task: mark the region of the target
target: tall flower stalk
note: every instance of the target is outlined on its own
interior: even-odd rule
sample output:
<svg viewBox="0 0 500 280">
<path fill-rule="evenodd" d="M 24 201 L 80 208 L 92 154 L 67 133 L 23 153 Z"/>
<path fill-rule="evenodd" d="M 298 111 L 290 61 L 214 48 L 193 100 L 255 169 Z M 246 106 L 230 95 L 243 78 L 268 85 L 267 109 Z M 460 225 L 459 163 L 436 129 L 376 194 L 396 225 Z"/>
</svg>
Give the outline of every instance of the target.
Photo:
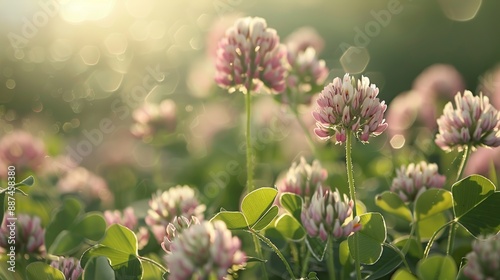
<svg viewBox="0 0 500 280">
<path fill-rule="evenodd" d="M 225 35 L 219 42 L 216 60 L 216 73 L 215 80 L 218 85 L 226 89 L 231 93 L 237 90 L 242 92 L 247 95 L 245 99 L 246 107 L 246 127 L 247 187 L 249 192 L 254 190 L 253 181 L 253 168 L 252 159 L 253 155 L 251 145 L 251 94 L 265 88 L 274 93 L 282 92 L 285 88 L 285 74 L 284 59 L 286 55 L 286 50 L 284 46 L 279 44 L 279 37 L 274 29 L 268 28 L 265 20 L 261 18 L 246 17 L 237 20 L 234 25 L 227 30 Z"/>
<path fill-rule="evenodd" d="M 249 193 L 255 189 L 253 183 L 253 156 L 251 139 L 251 92 L 257 92 L 264 88 L 271 92 L 276 93 L 282 92 L 285 88 L 285 74 L 284 59 L 286 55 L 286 48 L 280 44 L 276 30 L 268 28 L 265 20 L 257 17 L 245 17 L 237 20 L 233 26 L 226 30 L 225 36 L 219 41 L 216 60 L 216 73 L 215 80 L 218 85 L 227 89 L 230 94 L 237 90 L 243 92 L 246 96 L 245 100 L 246 116 L 246 149 L 247 189 Z M 262 259 L 262 254 L 259 241 L 254 234 L 254 242 L 257 255 Z M 266 274 L 265 265 L 263 274 Z"/>
<path fill-rule="evenodd" d="M 386 129 L 388 125 L 385 121 L 384 116 L 387 106 L 384 101 L 380 101 L 378 97 L 379 90 L 374 83 L 372 85 L 367 77 L 363 77 L 357 81 L 348 74 L 344 75 L 343 79 L 337 78 L 323 89 L 317 101 L 317 106 L 313 114 L 316 121 L 316 126 L 315 133 L 320 139 L 327 140 L 335 138 L 336 144 L 346 144 L 346 157 L 347 173 L 350 197 L 353 201 L 353 215 L 357 216 L 356 201 L 356 197 L 351 153 L 353 136 L 363 143 L 368 143 L 369 136 L 378 136 Z M 354 232 L 354 245 L 355 255 L 359 256 L 359 245 L 358 234 Z M 361 273 L 359 257 L 355 258 L 355 268 L 357 275 L 357 279 L 361 279 Z"/>
</svg>

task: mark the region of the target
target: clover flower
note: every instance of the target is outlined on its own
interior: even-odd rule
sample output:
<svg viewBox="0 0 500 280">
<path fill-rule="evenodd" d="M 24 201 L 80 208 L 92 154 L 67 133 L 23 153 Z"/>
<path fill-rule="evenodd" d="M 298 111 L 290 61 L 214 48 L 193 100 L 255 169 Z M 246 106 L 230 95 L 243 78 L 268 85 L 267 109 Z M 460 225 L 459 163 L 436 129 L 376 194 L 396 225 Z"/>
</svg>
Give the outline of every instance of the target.
<svg viewBox="0 0 500 280">
<path fill-rule="evenodd" d="M 180 234 L 186 229 L 195 224 L 200 224 L 200 222 L 195 216 L 191 216 L 191 218 L 189 219 L 183 216 L 176 216 L 173 221 L 173 222 L 168 224 L 166 228 L 166 234 L 162 243 L 161 244 L 162 249 L 167 252 L 170 251 L 170 245 L 176 237 Z"/>
<path fill-rule="evenodd" d="M 0 228 L 0 247 L 6 249 L 11 246 L 9 240 L 12 238 L 10 234 L 12 227 L 12 219 L 15 219 L 15 233 L 16 251 L 18 252 L 32 254 L 41 254 L 45 253 L 44 237 L 45 231 L 41 224 L 41 219 L 37 216 L 32 216 L 24 214 L 18 214 L 17 216 L 13 216 L 6 214 L 3 222 Z"/>
<path fill-rule="evenodd" d="M 81 276 L 83 272 L 83 268 L 80 266 L 80 262 L 78 259 L 71 257 L 67 257 L 69 258 L 60 258 L 59 260 L 55 260 L 51 262 L 50 266 L 51 266 L 61 271 L 64 275 L 66 280 L 77 280 Z"/>
<path fill-rule="evenodd" d="M 88 202 L 99 199 L 103 204 L 108 205 L 112 204 L 114 198 L 105 180 L 101 177 L 82 167 L 77 167 L 67 171 L 57 183 L 58 190 L 62 193 L 78 193 Z"/>
<path fill-rule="evenodd" d="M 166 99 L 159 104 L 147 103 L 137 109 L 133 113 L 133 118 L 135 122 L 131 128 L 131 133 L 138 138 L 145 138 L 153 136 L 156 133 L 160 131 L 164 131 L 171 134 L 176 128 L 176 105 L 171 99 Z"/>
<path fill-rule="evenodd" d="M 442 150 L 449 151 L 455 148 L 461 150 L 466 146 L 470 145 L 473 147 L 481 146 L 496 147 L 500 146 L 500 112 L 495 109 L 489 102 L 488 97 L 481 95 L 475 96 L 469 91 L 465 91 L 462 97 L 461 92 L 455 95 L 455 109 L 450 101 L 445 105 L 443 115 L 437 120 L 439 132 L 436 136 L 435 142 Z"/>
<path fill-rule="evenodd" d="M 134 209 L 131 207 L 127 207 L 121 213 L 118 209 L 113 211 L 109 210 L 104 211 L 104 217 L 108 226 L 116 223 L 124 226 L 131 230 L 135 230 L 137 226 L 138 220 L 136 216 L 135 217 Z"/>
<path fill-rule="evenodd" d="M 326 180 L 328 175 L 326 169 L 323 168 L 318 160 L 314 160 L 312 164 L 308 164 L 304 157 L 300 157 L 300 162 L 293 162 L 286 174 L 285 178 L 279 180 L 276 184 L 278 191 L 281 193 L 287 192 L 294 193 L 305 198 L 309 198 L 316 190 L 317 185 L 322 183 Z"/>
<path fill-rule="evenodd" d="M 154 193 L 149 203 L 150 208 L 145 219 L 146 224 L 151 227 L 151 229 L 159 244 L 164 241 L 165 229 L 169 223 L 173 222 L 176 216 L 180 216 L 189 217 L 194 216 L 200 220 L 203 220 L 203 213 L 205 210 L 205 205 L 200 203 L 197 198 L 194 190 L 188 186 L 181 186 L 179 185 L 166 191 L 158 191 L 155 195 Z"/>
<path fill-rule="evenodd" d="M 37 171 L 42 167 L 46 155 L 45 146 L 41 140 L 24 131 L 14 131 L 3 137 L 0 141 L 0 166 L 4 166 L 0 172 L 0 177 L 6 177 L 7 166 L 11 165 L 16 167 L 16 169 L 25 171 L 28 170 Z"/>
<path fill-rule="evenodd" d="M 166 259 L 167 266 L 170 270 L 169 279 L 173 280 L 196 279 L 207 279 L 212 275 L 219 279 L 226 279 L 228 274 L 232 274 L 243 267 L 245 265 L 246 255 L 241 249 L 241 242 L 237 237 L 232 236 L 231 232 L 222 221 L 216 221 L 212 223 L 205 221 L 201 223 L 192 225 L 181 232 L 173 241 L 167 254 Z"/>
<path fill-rule="evenodd" d="M 322 87 L 328 75 L 329 70 L 326 66 L 325 61 L 318 59 L 315 48 L 309 47 L 302 51 L 293 51 L 289 49 L 287 55 L 287 59 L 291 67 L 291 68 L 287 77 L 287 84 L 288 88 L 294 89 L 295 92 L 302 93 L 317 93 L 313 90 L 321 86 Z M 309 104 L 311 99 L 310 95 L 298 100 L 300 103 Z"/>
<path fill-rule="evenodd" d="M 474 240 L 472 246 L 473 251 L 466 255 L 467 262 L 463 269 L 463 274 L 470 279 L 477 280 L 481 280 L 485 279 L 489 280 L 500 279 L 500 234 L 492 235 L 483 240 Z"/>
<path fill-rule="evenodd" d="M 316 50 L 317 53 L 319 53 L 323 50 L 324 46 L 324 42 L 323 38 L 319 35 L 315 29 L 310 27 L 301 27 L 293 32 L 285 38 L 284 42 L 288 50 L 296 53 L 299 52 L 304 51 L 308 48 L 311 47 Z"/>
<path fill-rule="evenodd" d="M 396 172 L 396 176 L 393 180 L 390 190 L 395 193 L 405 202 L 414 202 L 418 196 L 429 188 L 442 188 L 446 181 L 446 177 L 438 173 L 438 166 L 435 164 L 429 164 L 423 161 L 417 164 L 412 163 L 407 166 L 401 166 Z"/>
<path fill-rule="evenodd" d="M 274 29 L 268 28 L 265 20 L 257 17 L 247 17 L 238 19 L 234 25 L 227 30 L 225 35 L 219 42 L 216 60 L 216 73 L 215 80 L 218 85 L 224 88 L 228 88 L 230 93 L 239 90 L 245 93 L 250 90 L 258 91 L 263 85 L 275 92 L 282 92 L 285 88 L 285 81 L 284 77 L 286 70 L 284 64 L 284 58 L 286 54 L 286 50 L 284 46 L 279 44 L 279 37 Z"/>
<path fill-rule="evenodd" d="M 368 142 L 369 137 L 379 135 L 389 126 L 385 122 L 384 116 L 387 106 L 383 100 L 381 103 L 377 97 L 379 90 L 373 83 L 372 85 L 367 77 L 363 77 L 355 83 L 355 79 L 351 77 L 346 73 L 343 79 L 337 78 L 323 89 L 317 101 L 317 106 L 313 114 L 317 128 L 313 131 L 320 139 L 327 140 L 335 136 L 336 142 L 341 144 L 346 141 L 346 134 L 352 131 L 359 140 L 364 143 Z"/>
<path fill-rule="evenodd" d="M 313 196 L 309 205 L 304 205 L 301 215 L 301 221 L 309 236 L 314 237 L 319 237 L 322 241 L 327 242 L 329 235 L 335 238 L 348 237 L 351 233 L 359 231 L 361 229 L 360 218 L 357 216 L 351 219 L 353 211 L 354 202 L 348 198 L 344 193 L 343 197 L 336 188 L 335 192 L 328 189 L 324 190 L 320 185 Z"/>
</svg>

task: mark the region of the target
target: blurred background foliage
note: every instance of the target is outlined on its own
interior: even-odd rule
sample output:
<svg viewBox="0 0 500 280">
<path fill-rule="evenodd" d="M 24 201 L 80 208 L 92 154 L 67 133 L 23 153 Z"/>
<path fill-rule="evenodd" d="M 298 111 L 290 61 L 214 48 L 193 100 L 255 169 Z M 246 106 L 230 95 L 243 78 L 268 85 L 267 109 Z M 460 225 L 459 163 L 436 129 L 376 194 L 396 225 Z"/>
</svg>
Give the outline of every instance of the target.
<svg viewBox="0 0 500 280">
<path fill-rule="evenodd" d="M 380 97 L 389 103 L 397 94 L 411 89 L 413 80 L 427 67 L 438 62 L 453 65 L 463 76 L 467 89 L 476 90 L 481 76 L 500 61 L 500 37 L 496 36 L 496 29 L 500 24 L 500 2 L 493 1 L 409 0 L 344 1 L 300 0 L 195 0 L 186 1 L 170 0 L 66 0 L 16 1 L 0 0 L 0 112 L 1 134 L 5 135 L 16 129 L 24 129 L 43 139 L 51 156 L 68 153 L 88 137 L 83 131 L 96 132 L 104 119 L 113 128 L 111 133 L 102 132 L 103 137 L 81 161 L 82 165 L 104 177 L 115 195 L 115 208 L 121 208 L 138 199 L 147 199 L 155 189 L 181 184 L 196 185 L 211 203 L 210 211 L 217 211 L 220 205 L 232 210 L 240 204 L 233 198 L 240 193 L 245 181 L 242 125 L 243 98 L 237 93 L 230 95 L 213 84 L 213 53 L 217 36 L 239 16 L 261 16 L 284 38 L 300 27 L 307 26 L 315 28 L 325 41 L 324 49 L 320 56 L 331 70 L 329 80 L 346 72 L 367 75 L 380 89 Z M 307 145 L 295 146 L 294 139 L 300 137 L 288 128 L 293 120 L 288 117 L 279 117 L 276 126 L 269 128 L 281 109 L 263 96 L 255 99 L 256 137 L 258 161 L 257 170 L 258 184 L 268 186 L 273 184 L 278 174 L 287 169 L 291 161 L 308 152 Z M 145 102 L 157 103 L 165 99 L 175 100 L 177 125 L 176 133 L 142 141 L 131 136 L 132 112 Z M 374 174 L 389 176 L 392 172 L 391 154 L 387 154 L 372 165 L 363 166 L 359 176 Z M 352 65 L 341 61 L 347 46 L 360 47 L 360 39 L 364 48 L 361 56 L 352 55 Z M 322 159 L 343 158 L 343 150 L 336 149 Z M 358 156 L 361 160 L 374 149 L 362 146 Z M 378 150 L 388 139 L 384 135 L 373 144 Z M 330 178 L 344 177 L 341 169 L 330 174 Z M 230 191 L 221 196 L 219 185 L 227 185 Z M 330 170 L 337 170 L 333 161 L 325 165 Z M 380 14 L 390 15 L 376 22 Z"/>
</svg>

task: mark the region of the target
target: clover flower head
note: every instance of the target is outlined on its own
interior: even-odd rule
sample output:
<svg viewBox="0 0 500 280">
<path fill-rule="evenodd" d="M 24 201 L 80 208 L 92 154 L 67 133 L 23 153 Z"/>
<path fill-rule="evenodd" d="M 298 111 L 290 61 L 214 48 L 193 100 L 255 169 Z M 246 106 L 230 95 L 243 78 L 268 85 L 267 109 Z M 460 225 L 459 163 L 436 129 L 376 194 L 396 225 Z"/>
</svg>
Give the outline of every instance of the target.
<svg viewBox="0 0 500 280">
<path fill-rule="evenodd" d="M 146 224 L 150 226 L 159 244 L 164 240 L 165 230 L 169 223 L 173 222 L 176 216 L 180 216 L 189 217 L 193 216 L 200 220 L 203 220 L 203 213 L 206 207 L 198 201 L 195 191 L 188 186 L 182 186 L 178 185 L 165 191 L 159 191 L 153 195 L 149 203 L 150 208 L 145 219 Z"/>
<path fill-rule="evenodd" d="M 492 235 L 483 240 L 474 240 L 472 246 L 473 251 L 466 255 L 467 262 L 463 269 L 463 274 L 470 279 L 476 280 L 491 279 L 491 280 L 500 279 L 500 234 Z"/>
<path fill-rule="evenodd" d="M 286 46 L 288 50 L 295 53 L 299 52 L 304 51 L 311 46 L 318 54 L 323 50 L 324 46 L 324 41 L 323 39 L 314 28 L 308 27 L 301 27 L 296 30 L 286 37 L 284 41 Z"/>
<path fill-rule="evenodd" d="M 64 275 L 66 280 L 77 280 L 82 274 L 83 273 L 83 269 L 80 265 L 80 261 L 78 259 L 71 257 L 67 257 L 69 258 L 61 258 L 57 260 L 52 261 L 50 265 L 55 268 L 61 271 Z"/>
<path fill-rule="evenodd" d="M 294 193 L 305 198 L 309 198 L 315 191 L 317 186 L 325 181 L 328 175 L 326 169 L 323 168 L 318 160 L 314 160 L 312 164 L 308 164 L 304 157 L 301 157 L 299 162 L 293 162 L 285 177 L 276 183 L 279 193 L 289 192 Z"/>
<path fill-rule="evenodd" d="M 241 241 L 228 230 L 224 222 L 220 221 L 216 221 L 212 223 L 205 221 L 199 224 L 195 224 L 183 230 L 173 241 L 170 246 L 170 251 L 167 251 L 166 261 L 167 265 L 170 269 L 170 274 L 168 279 L 174 280 L 195 279 L 206 279 L 209 275 L 213 275 L 218 279 L 225 279 L 228 275 L 233 273 L 240 269 L 245 265 L 246 257 L 245 253 L 241 250 Z"/>
<path fill-rule="evenodd" d="M 14 166 L 18 169 L 38 171 L 43 165 L 46 154 L 45 146 L 41 140 L 24 131 L 14 131 L 3 137 L 0 141 L 0 166 Z M 7 175 L 3 169 L 0 173 L 1 178 Z"/>
<path fill-rule="evenodd" d="M 424 161 L 422 161 L 416 164 L 412 163 L 407 166 L 401 166 L 396 172 L 396 176 L 393 180 L 390 190 L 395 193 L 405 202 L 413 202 L 422 193 L 428 189 L 433 188 L 442 188 L 446 181 L 446 177 L 438 173 L 438 165 L 433 163 L 430 164 Z"/>
<path fill-rule="evenodd" d="M 44 254 L 45 252 L 44 238 L 45 234 L 45 230 L 41 224 L 41 219 L 37 216 L 32 216 L 25 214 L 18 214 L 17 216 L 13 216 L 6 214 L 0 229 L 0 247 L 5 249 L 9 248 L 11 243 L 9 241 L 13 224 L 15 227 L 15 233 L 16 251 L 18 252 L 32 254 Z"/>
<path fill-rule="evenodd" d="M 134 210 L 132 207 L 127 207 L 122 212 L 118 210 L 113 210 L 115 211 L 108 210 L 104 211 L 104 217 L 108 226 L 116 223 L 124 226 L 133 231 L 136 229 L 138 223 L 138 219 L 135 215 Z"/>
<path fill-rule="evenodd" d="M 285 62 L 286 50 L 284 46 L 279 44 L 279 37 L 274 29 L 268 28 L 265 20 L 257 17 L 246 17 L 238 19 L 234 25 L 227 30 L 225 35 L 219 42 L 216 60 L 216 73 L 215 80 L 218 85 L 232 92 L 239 90 L 245 93 L 249 90 L 258 91 L 263 85 L 274 92 L 282 92 L 285 88 Z"/>
<path fill-rule="evenodd" d="M 138 138 L 145 138 L 152 137 L 156 133 L 160 131 L 164 131 L 171 134 L 176 128 L 176 104 L 171 99 L 166 99 L 159 104 L 147 103 L 137 109 L 133 113 L 133 118 L 135 122 L 131 128 L 131 133 Z"/>
<path fill-rule="evenodd" d="M 332 191 L 328 189 L 325 190 L 320 186 L 316 191 L 308 205 L 304 205 L 301 215 L 301 221 L 309 236 L 314 237 L 319 237 L 322 241 L 326 242 L 329 236 L 335 238 L 348 237 L 351 233 L 359 231 L 361 228 L 360 220 L 359 216 L 352 217 L 354 202 L 347 197 L 347 195 L 341 195 L 338 190 Z"/>
<path fill-rule="evenodd" d="M 465 146 L 479 147 L 477 146 L 496 147 L 500 146 L 500 112 L 489 103 L 488 97 L 481 95 L 475 96 L 469 91 L 465 91 L 463 95 L 460 92 L 455 95 L 455 109 L 450 101 L 445 106 L 443 114 L 437 121 L 439 132 L 436 136 L 435 143 L 442 149 L 446 151 L 450 151 L 456 148 L 461 151 Z"/>
<path fill-rule="evenodd" d="M 341 144 L 346 141 L 346 133 L 353 132 L 356 137 L 363 143 L 367 143 L 370 136 L 379 136 L 388 126 L 384 118 L 384 113 L 388 107 L 383 100 L 381 103 L 378 97 L 379 90 L 373 83 L 372 85 L 367 77 L 363 77 L 356 83 L 355 79 L 346 74 L 343 79 L 337 78 L 323 89 L 317 101 L 317 106 L 313 114 L 317 127 L 314 131 L 319 138 L 324 140 L 328 140 L 335 136 L 336 143 Z"/>
<path fill-rule="evenodd" d="M 82 167 L 77 167 L 67 171 L 57 183 L 58 190 L 62 193 L 79 193 L 85 201 L 100 200 L 104 204 L 109 205 L 113 202 L 114 198 L 105 180 L 101 177 Z"/>
<path fill-rule="evenodd" d="M 309 47 L 304 50 L 296 51 L 288 50 L 287 59 L 291 67 L 287 79 L 287 86 L 295 92 L 302 93 L 316 93 L 312 90 L 320 86 L 322 87 L 328 75 L 329 70 L 326 66 L 325 61 L 318 59 L 315 48 Z M 306 104 L 310 103 L 311 96 L 308 96 L 299 101 Z"/>
</svg>

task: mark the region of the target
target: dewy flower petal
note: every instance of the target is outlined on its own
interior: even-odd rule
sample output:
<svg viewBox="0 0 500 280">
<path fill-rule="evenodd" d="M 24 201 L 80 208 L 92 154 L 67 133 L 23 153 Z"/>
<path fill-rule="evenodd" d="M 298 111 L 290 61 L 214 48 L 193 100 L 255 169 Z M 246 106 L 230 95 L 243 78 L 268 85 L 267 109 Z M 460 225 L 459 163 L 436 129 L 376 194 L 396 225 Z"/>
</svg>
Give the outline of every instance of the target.
<svg viewBox="0 0 500 280">
<path fill-rule="evenodd" d="M 61 258 L 57 260 L 52 261 L 50 265 L 55 268 L 61 271 L 64 275 L 66 280 L 75 280 L 79 279 L 83 272 L 83 268 L 80 266 L 80 262 L 78 259 L 71 257 L 67 257 L 69 258 Z"/>
<path fill-rule="evenodd" d="M 335 137 L 336 143 L 343 144 L 346 140 L 346 134 L 352 131 L 357 138 L 364 143 L 368 142 L 370 136 L 379 136 L 388 126 L 384 118 L 384 113 L 388 107 L 383 100 L 381 103 L 378 97 L 379 90 L 373 83 L 372 85 L 367 77 L 363 77 L 357 82 L 347 74 L 342 79 L 336 78 L 322 90 L 317 101 L 317 106 L 313 114 L 316 124 L 315 134 L 321 139 L 325 140 Z"/>
<path fill-rule="evenodd" d="M 443 115 L 437 120 L 439 132 L 436 136 L 435 142 L 442 150 L 449 151 L 455 148 L 461 150 L 466 146 L 470 145 L 473 147 L 483 146 L 490 147 L 496 147 L 500 146 L 500 112 L 489 103 L 488 97 L 481 95 L 475 96 L 469 91 L 465 91 L 463 95 L 459 92 L 455 97 L 455 109 L 451 102 L 447 103 L 444 108 Z"/>
<path fill-rule="evenodd" d="M 216 72 L 215 81 L 220 87 L 228 88 L 229 92 L 240 90 L 246 93 L 249 90 L 259 90 L 263 85 L 275 92 L 282 92 L 285 88 L 285 75 L 286 71 L 285 64 L 286 48 L 279 43 L 279 37 L 274 29 L 268 28 L 265 20 L 261 18 L 246 17 L 237 20 L 235 24 L 226 31 L 226 36 L 219 41 L 216 60 Z"/>
</svg>

